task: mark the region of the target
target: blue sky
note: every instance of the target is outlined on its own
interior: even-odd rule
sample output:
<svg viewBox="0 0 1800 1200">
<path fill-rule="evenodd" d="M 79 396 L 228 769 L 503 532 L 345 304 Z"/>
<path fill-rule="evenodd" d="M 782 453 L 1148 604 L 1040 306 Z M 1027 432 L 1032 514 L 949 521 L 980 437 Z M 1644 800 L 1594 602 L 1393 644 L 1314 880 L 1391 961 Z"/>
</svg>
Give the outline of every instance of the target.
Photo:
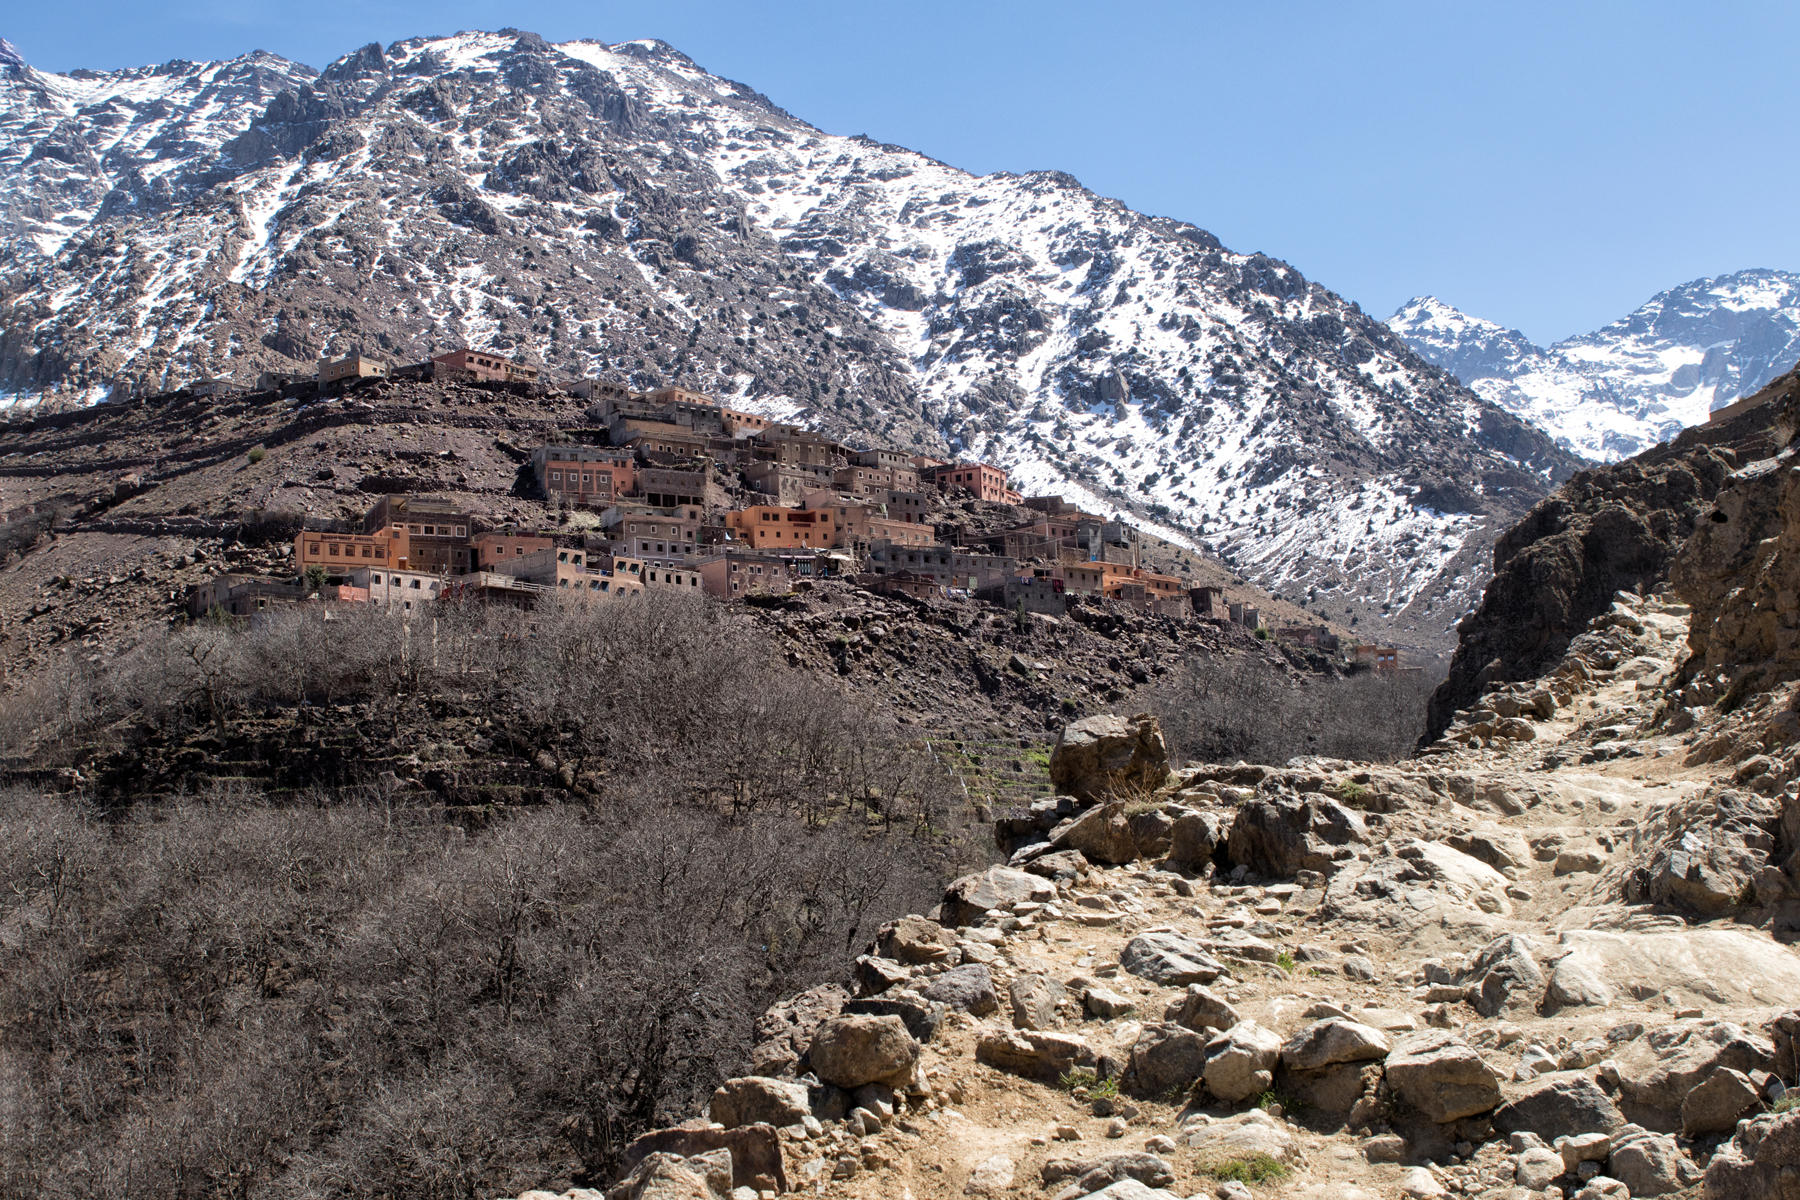
<svg viewBox="0 0 1800 1200">
<path fill-rule="evenodd" d="M 1427 292 L 1546 341 L 1599 326 L 1685 279 L 1755 266 L 1800 269 L 1800 127 L 1789 92 L 1800 5 L 1769 3 L 1285 3 L 1243 4 L 978 0 L 627 3 L 199 0 L 83 4 L 9 6 L 0 28 L 36 66 L 53 70 L 229 56 L 260 47 L 318 66 L 366 42 L 510 24 L 556 39 L 663 37 L 712 71 L 743 81 L 820 128 L 896 142 L 973 171 L 1059 168 L 1139 209 L 1196 222 L 1235 249 L 1269 252 L 1383 317 L 1410 295 Z"/>
</svg>

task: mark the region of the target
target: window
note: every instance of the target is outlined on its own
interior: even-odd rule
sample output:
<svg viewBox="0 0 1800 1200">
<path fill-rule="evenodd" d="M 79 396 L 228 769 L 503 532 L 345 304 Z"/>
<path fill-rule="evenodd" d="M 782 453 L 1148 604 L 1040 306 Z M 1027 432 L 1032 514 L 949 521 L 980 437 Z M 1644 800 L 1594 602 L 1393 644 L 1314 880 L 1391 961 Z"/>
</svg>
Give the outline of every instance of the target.
<svg viewBox="0 0 1800 1200">
<path fill-rule="evenodd" d="M 416 579 L 411 580 L 409 585 L 411 589 L 416 590 L 420 589 L 420 580 Z"/>
<path fill-rule="evenodd" d="M 309 554 L 316 555 L 320 553 L 320 543 L 309 543 Z"/>
<path fill-rule="evenodd" d="M 362 547 L 362 558 L 371 558 L 373 553 L 373 548 L 367 544 Z"/>
</svg>

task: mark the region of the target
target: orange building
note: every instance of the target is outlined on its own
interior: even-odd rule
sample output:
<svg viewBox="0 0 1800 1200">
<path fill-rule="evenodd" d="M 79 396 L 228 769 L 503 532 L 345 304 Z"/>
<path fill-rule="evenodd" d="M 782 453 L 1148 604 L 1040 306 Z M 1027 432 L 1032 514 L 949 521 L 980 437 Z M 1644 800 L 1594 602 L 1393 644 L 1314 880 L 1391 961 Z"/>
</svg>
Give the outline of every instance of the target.
<svg viewBox="0 0 1800 1200">
<path fill-rule="evenodd" d="M 840 532 L 835 513 L 828 509 L 801 510 L 772 506 L 756 506 L 726 514 L 727 527 L 736 532 L 742 541 L 754 549 L 779 548 L 831 548 L 837 545 Z"/>
<path fill-rule="evenodd" d="M 377 567 L 406 570 L 411 564 L 410 536 L 405 528 L 397 526 L 366 534 L 349 534 L 303 531 L 295 537 L 295 558 L 297 569 L 301 572 L 314 565 L 322 566 L 329 573 L 345 573 L 360 567 Z"/>
<path fill-rule="evenodd" d="M 551 548 L 554 544 L 553 539 L 546 535 L 499 531 L 488 531 L 475 535 L 470 541 L 472 563 L 471 570 L 498 570 L 498 564 Z"/>
<path fill-rule="evenodd" d="M 621 496 L 633 493 L 637 485 L 637 473 L 631 451 L 616 448 L 558 444 L 539 447 L 533 453 L 533 467 L 540 486 L 548 499 L 561 499 L 571 504 L 605 507 Z"/>
<path fill-rule="evenodd" d="M 1008 475 L 1003 469 L 984 463 L 955 463 L 939 467 L 932 471 L 932 478 L 940 491 L 967 490 L 983 501 L 1000 502 L 1017 502 L 1018 494 L 1008 487 Z"/>
<path fill-rule="evenodd" d="M 505 382 L 533 382 L 539 374 L 537 367 L 501 357 L 497 354 L 464 348 L 431 357 L 434 369 L 465 374 L 478 379 Z"/>
</svg>

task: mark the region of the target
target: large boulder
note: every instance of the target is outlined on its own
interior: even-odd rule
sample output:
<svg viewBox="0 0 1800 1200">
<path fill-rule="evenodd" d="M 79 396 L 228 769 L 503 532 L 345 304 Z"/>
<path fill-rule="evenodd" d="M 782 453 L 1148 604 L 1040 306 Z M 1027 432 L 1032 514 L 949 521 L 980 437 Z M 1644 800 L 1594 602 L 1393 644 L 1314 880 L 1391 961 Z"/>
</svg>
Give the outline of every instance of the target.
<svg viewBox="0 0 1800 1200">
<path fill-rule="evenodd" d="M 1282 1042 L 1278 1034 L 1251 1021 L 1244 1021 L 1232 1027 L 1206 1045 L 1202 1075 L 1208 1092 L 1225 1103 L 1236 1103 L 1253 1098 L 1272 1087 L 1274 1069 L 1280 1058 Z"/>
<path fill-rule="evenodd" d="M 977 923 L 990 912 L 1008 908 L 1019 902 L 1044 902 L 1054 898 L 1055 886 L 1047 880 L 1020 870 L 997 866 L 957 878 L 946 890 L 942 908 L 944 922 L 954 926 L 964 926 Z"/>
<path fill-rule="evenodd" d="M 693 1121 L 645 1133 L 632 1141 L 621 1157 L 621 1170 L 631 1173 L 647 1157 L 658 1154 L 691 1159 L 723 1152 L 727 1154 L 727 1190 L 742 1187 L 780 1192 L 788 1190 L 778 1133 L 773 1125 L 756 1124 L 724 1129 L 703 1121 Z"/>
<path fill-rule="evenodd" d="M 1201 1076 L 1206 1060 L 1206 1040 L 1194 1031 L 1173 1023 L 1149 1023 L 1143 1026 L 1130 1051 L 1126 1082 L 1134 1090 L 1147 1096 L 1162 1096 L 1186 1092 Z"/>
<path fill-rule="evenodd" d="M 1046 1187 L 1072 1180 L 1080 1186 L 1082 1195 L 1089 1195 L 1126 1179 L 1132 1179 L 1151 1188 L 1164 1188 L 1174 1182 L 1175 1174 L 1168 1161 L 1157 1155 L 1142 1151 L 1129 1151 L 1082 1158 L 1051 1158 L 1041 1169 L 1041 1177 Z"/>
<path fill-rule="evenodd" d="M 951 961 L 955 955 L 956 935 L 936 922 L 922 916 L 910 915 L 883 925 L 876 935 L 875 955 L 911 966 Z"/>
<path fill-rule="evenodd" d="M 1225 966 L 1209 955 L 1200 943 L 1175 933 L 1151 932 L 1134 937 L 1121 952 L 1121 964 L 1127 972 L 1165 986 L 1178 986 L 1194 983 L 1209 983 L 1226 972 Z"/>
<path fill-rule="evenodd" d="M 1199 1032 L 1220 1032 L 1242 1021 L 1241 1015 L 1221 996 L 1201 984 L 1190 984 L 1184 994 L 1167 1005 L 1163 1018 Z"/>
<path fill-rule="evenodd" d="M 1127 801 L 1116 801 L 1090 808 L 1055 827 L 1050 834 L 1050 844 L 1058 850 L 1077 850 L 1092 862 L 1114 865 L 1129 864 L 1141 856 Z"/>
<path fill-rule="evenodd" d="M 850 1090 L 871 1083 L 882 1083 L 898 1088 L 910 1086 L 914 1081 L 921 1048 L 898 1016 L 857 1016 L 838 1016 L 825 1021 L 816 1032 L 808 1054 L 811 1067 L 821 1081 Z"/>
<path fill-rule="evenodd" d="M 1088 800 L 1105 800 L 1152 791 L 1163 783 L 1168 774 L 1168 753 L 1161 729 L 1154 716 L 1139 714 L 1128 719 L 1114 715 L 1101 715 L 1077 721 L 1064 728 L 1051 754 L 1050 777 L 1057 790 Z"/>
<path fill-rule="evenodd" d="M 1744 1123 L 1730 1142 L 1709 1162 L 1704 1175 L 1704 1200 L 1800 1200 L 1800 1110 L 1783 1114 L 1762 1114 Z"/>
<path fill-rule="evenodd" d="M 1494 1110 L 1503 1100 L 1498 1073 L 1470 1046 L 1455 1034 L 1440 1030 L 1429 1030 L 1401 1037 L 1394 1044 L 1384 1064 L 1387 1086 L 1398 1098 L 1430 1120 L 1442 1124 Z"/>
<path fill-rule="evenodd" d="M 1682 1191 L 1701 1178 L 1701 1171 L 1681 1150 L 1675 1139 L 1629 1126 L 1615 1137 L 1608 1165 L 1608 1173 L 1626 1185 L 1632 1198 L 1662 1196 Z"/>
<path fill-rule="evenodd" d="M 1755 1110 L 1761 1103 L 1760 1093 L 1753 1081 L 1742 1072 L 1723 1066 L 1711 1074 L 1684 1097 L 1681 1110 L 1683 1135 L 1692 1137 L 1723 1133 L 1734 1129 L 1739 1119 Z"/>
<path fill-rule="evenodd" d="M 1058 1007 L 1067 997 L 1067 989 L 1059 982 L 1045 975 L 1025 974 L 1017 977 L 1008 987 L 1014 1027 L 1026 1030 L 1044 1030 L 1052 1028 L 1058 1023 Z"/>
<path fill-rule="evenodd" d="M 1225 839 L 1225 832 L 1220 818 L 1212 813 L 1178 812 L 1172 823 L 1166 861 L 1168 866 L 1183 870 L 1198 871 L 1212 861 L 1219 846 Z"/>
<path fill-rule="evenodd" d="M 1269 877 L 1290 877 L 1305 869 L 1328 873 L 1344 860 L 1355 857 L 1352 845 L 1368 841 L 1367 829 L 1360 815 L 1321 795 L 1313 794 L 1302 798 L 1258 796 L 1239 808 L 1231 826 L 1226 848 L 1230 861 Z"/>
<path fill-rule="evenodd" d="M 1056 1082 L 1076 1067 L 1093 1068 L 1098 1060 L 1095 1053 L 1083 1039 L 1073 1035 L 1039 1031 L 1016 1030 L 991 1032 L 979 1037 L 976 1050 L 977 1061 L 1002 1071 L 1048 1082 Z"/>
<path fill-rule="evenodd" d="M 1305 1027 L 1288 1040 L 1281 1052 L 1282 1065 L 1290 1071 L 1313 1071 L 1336 1065 L 1383 1059 L 1390 1052 L 1386 1036 L 1372 1027 L 1340 1018 L 1326 1018 Z"/>
<path fill-rule="evenodd" d="M 720 1149 L 690 1157 L 660 1152 L 649 1154 L 640 1160 L 622 1180 L 607 1191 L 607 1200 L 728 1200 L 732 1189 L 733 1164 L 729 1151 Z"/>
<path fill-rule="evenodd" d="M 1681 908 L 1704 917 L 1724 916 L 1755 899 L 1754 879 L 1770 863 L 1781 825 L 1782 805 L 1778 800 L 1732 789 L 1712 790 L 1655 812 L 1634 841 L 1647 849 L 1633 853 L 1638 865 L 1625 880 L 1626 899 Z"/>
<path fill-rule="evenodd" d="M 1634 1120 L 1667 1133 L 1681 1127 L 1684 1102 L 1701 1083 L 1723 1068 L 1747 1074 L 1770 1070 L 1774 1065 L 1774 1047 L 1769 1041 L 1728 1021 L 1678 1025 L 1645 1037 L 1632 1055 L 1619 1057 L 1619 1090 L 1621 1101 Z M 1657 1057 L 1646 1061 L 1639 1056 L 1647 1052 Z"/>
<path fill-rule="evenodd" d="M 750 1076 L 730 1079 L 715 1090 L 709 1104 L 709 1115 L 713 1121 L 728 1128 L 759 1123 L 780 1127 L 801 1123 L 811 1112 L 809 1093 L 806 1085 L 790 1080 Z"/>
<path fill-rule="evenodd" d="M 1491 942 L 1483 948 L 1463 976 L 1470 989 L 1469 1002 L 1484 1016 L 1493 1017 L 1513 1010 L 1536 1010 L 1544 999 L 1546 980 L 1533 955 L 1533 946 L 1529 940 L 1518 934 L 1507 934 Z"/>
<path fill-rule="evenodd" d="M 1495 1112 L 1493 1121 L 1496 1128 L 1507 1133 L 1534 1133 L 1549 1143 L 1562 1136 L 1589 1133 L 1611 1133 L 1626 1123 L 1613 1101 L 1592 1078 L 1573 1072 L 1549 1073 L 1530 1082 L 1523 1091 Z"/>
<path fill-rule="evenodd" d="M 840 985 L 831 982 L 796 994 L 770 1007 L 755 1024 L 757 1044 L 752 1052 L 752 1068 L 757 1075 L 796 1075 L 804 1064 L 805 1051 L 819 1025 L 825 1020 L 839 1013 L 850 999 L 850 993 Z"/>
<path fill-rule="evenodd" d="M 975 1016 L 985 1016 L 998 1011 L 999 1003 L 991 971 L 985 964 L 971 963 L 947 971 L 937 976 L 921 989 L 921 993 L 926 999 Z"/>
</svg>

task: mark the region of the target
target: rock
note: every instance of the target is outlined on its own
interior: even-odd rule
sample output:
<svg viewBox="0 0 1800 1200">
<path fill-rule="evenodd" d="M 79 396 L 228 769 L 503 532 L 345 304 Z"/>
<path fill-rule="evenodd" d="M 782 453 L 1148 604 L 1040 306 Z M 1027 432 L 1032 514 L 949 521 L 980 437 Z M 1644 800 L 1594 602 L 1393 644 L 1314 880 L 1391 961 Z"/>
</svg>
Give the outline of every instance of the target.
<svg viewBox="0 0 1800 1200">
<path fill-rule="evenodd" d="M 1215 1200 L 1253 1200 L 1254 1195 L 1246 1184 L 1234 1180 L 1221 1183 L 1214 1191 Z"/>
<path fill-rule="evenodd" d="M 891 992 L 880 997 L 856 999 L 844 1004 L 843 1015 L 897 1016 L 916 1040 L 922 1043 L 932 1041 L 945 1011 L 943 1007 L 906 992 Z"/>
<path fill-rule="evenodd" d="M 1128 719 L 1111 714 L 1077 720 L 1064 728 L 1051 754 L 1050 777 L 1057 790 L 1087 800 L 1105 800 L 1152 791 L 1163 783 L 1168 773 L 1167 747 L 1155 717 L 1143 713 Z"/>
<path fill-rule="evenodd" d="M 1721 1133 L 1734 1129 L 1739 1119 L 1760 1105 L 1761 1099 L 1757 1088 L 1746 1075 L 1728 1067 L 1721 1067 L 1710 1074 L 1684 1098 L 1681 1110 L 1683 1133 L 1690 1137 Z"/>
<path fill-rule="evenodd" d="M 1604 1007 L 1613 1004 L 1613 992 L 1587 963 L 1576 957 L 1565 957 L 1551 972 L 1542 1003 L 1545 1014 L 1553 1014 L 1566 1008 L 1590 1006 Z"/>
<path fill-rule="evenodd" d="M 1131 863 L 1141 855 L 1125 801 L 1117 801 L 1092 808 L 1055 827 L 1050 834 L 1050 843 L 1058 850 L 1076 850 L 1092 862 L 1117 865 Z"/>
<path fill-rule="evenodd" d="M 853 1089 L 869 1083 L 885 1083 L 895 1087 L 907 1087 L 913 1083 L 921 1049 L 898 1016 L 839 1016 L 824 1022 L 816 1033 L 809 1052 L 810 1065 L 822 1082 Z"/>
<path fill-rule="evenodd" d="M 645 1133 L 633 1140 L 621 1157 L 621 1170 L 631 1172 L 649 1155 L 660 1154 L 692 1159 L 722 1151 L 729 1156 L 726 1161 L 728 1171 L 727 1190 L 738 1187 L 784 1192 L 788 1190 L 779 1137 L 775 1127 L 765 1124 L 746 1125 L 723 1130 L 700 1120 Z"/>
<path fill-rule="evenodd" d="M 1531 942 L 1518 934 L 1506 934 L 1485 946 L 1463 976 L 1470 987 L 1470 1001 L 1481 1015 L 1492 1017 L 1517 1009 L 1536 1009 L 1543 998 L 1547 981 L 1533 958 Z"/>
<path fill-rule="evenodd" d="M 1588 1133 L 1556 1138 L 1554 1146 L 1563 1160 L 1565 1172 L 1572 1173 L 1577 1171 L 1581 1163 L 1588 1162 L 1604 1163 L 1611 1153 L 1612 1138 L 1610 1134 L 1600 1133 Z"/>
<path fill-rule="evenodd" d="M 1774 1064 L 1773 1044 L 1726 1021 L 1676 1027 L 1662 1036 L 1645 1039 L 1644 1048 L 1659 1056 L 1648 1065 L 1620 1058 L 1619 1096 L 1640 1123 L 1668 1131 L 1680 1127 L 1683 1105 L 1687 1095 L 1718 1070 L 1727 1068 L 1745 1073 L 1769 1070 Z"/>
<path fill-rule="evenodd" d="M 1609 1133 L 1623 1126 L 1625 1120 L 1610 1097 L 1589 1077 L 1574 1073 L 1552 1073 L 1531 1081 L 1522 1092 L 1494 1113 L 1494 1126 L 1504 1132 L 1529 1131 L 1549 1141 L 1561 1136 L 1582 1133 Z"/>
<path fill-rule="evenodd" d="M 1598 1175 L 1592 1178 L 1574 1194 L 1573 1200 L 1631 1200 L 1631 1194 L 1627 1186 L 1619 1180 L 1608 1176 Z"/>
<path fill-rule="evenodd" d="M 1171 828 L 1166 863 L 1170 867 L 1183 870 L 1197 871 L 1213 861 L 1215 853 L 1225 836 L 1220 819 L 1209 813 L 1186 812 L 1176 816 Z"/>
<path fill-rule="evenodd" d="M 1202 1075 L 1209 1093 L 1226 1103 L 1238 1103 L 1258 1095 L 1272 1086 L 1274 1068 L 1279 1059 L 1283 1043 L 1277 1034 L 1250 1021 L 1242 1021 L 1206 1045 Z"/>
<path fill-rule="evenodd" d="M 1136 1092 L 1154 1097 L 1187 1092 L 1200 1077 L 1207 1060 L 1207 1043 L 1200 1035 L 1182 1026 L 1170 1023 L 1150 1023 L 1143 1027 L 1131 1049 L 1126 1081 Z"/>
<path fill-rule="evenodd" d="M 853 968 L 859 992 L 864 996 L 879 995 L 891 989 L 908 983 L 912 977 L 912 970 L 897 961 L 873 955 L 862 955 L 857 958 Z"/>
<path fill-rule="evenodd" d="M 1072 1035 L 1049 1032 L 1018 1030 L 990 1032 L 980 1037 L 975 1055 L 979 1062 L 1010 1073 L 1054 1083 L 1074 1067 L 1093 1067 L 1097 1061 L 1094 1052 L 1083 1039 Z"/>
<path fill-rule="evenodd" d="M 1330 872 L 1338 862 L 1354 856 L 1350 845 L 1367 841 L 1367 829 L 1361 817 L 1334 801 L 1316 794 L 1300 799 L 1285 797 L 1258 797 L 1239 808 L 1231 826 L 1226 849 L 1230 861 L 1267 876 L 1285 878 L 1304 870 Z"/>
<path fill-rule="evenodd" d="M 1136 1180 L 1124 1179 L 1090 1195 L 1086 1200 L 1180 1200 L 1172 1193 L 1166 1190 L 1152 1188 Z"/>
<path fill-rule="evenodd" d="M 1730 1142 L 1709 1162 L 1704 1174 L 1704 1194 L 1707 1200 L 1796 1200 L 1800 1195 L 1800 1111 L 1779 1114 L 1762 1114 L 1744 1123 Z"/>
<path fill-rule="evenodd" d="M 1379 1030 L 1349 1020 L 1334 1018 L 1317 1021 L 1296 1033 L 1284 1046 L 1281 1053 L 1282 1064 L 1289 1070 L 1310 1071 L 1337 1064 L 1371 1061 L 1385 1058 L 1389 1051 L 1388 1041 Z"/>
<path fill-rule="evenodd" d="M 1079 851 L 1068 850 L 1046 853 L 1035 857 L 1023 867 L 1029 873 L 1060 882 L 1072 882 L 1087 873 L 1090 864 Z"/>
<path fill-rule="evenodd" d="M 936 922 L 914 914 L 886 924 L 878 931 L 875 941 L 875 954 L 908 966 L 952 961 L 957 936 Z"/>
<path fill-rule="evenodd" d="M 1385 1062 L 1386 1084 L 1402 1101 L 1432 1121 L 1441 1124 L 1491 1111 L 1502 1102 L 1499 1076 L 1466 1041 L 1445 1030 L 1429 1030 L 1397 1038 Z"/>
<path fill-rule="evenodd" d="M 1162 1188 L 1174 1183 L 1175 1174 L 1171 1165 L 1157 1154 L 1145 1152 L 1120 1152 L 1111 1154 L 1071 1159 L 1050 1159 L 1042 1168 L 1041 1175 L 1045 1185 L 1051 1186 L 1069 1179 L 1075 1181 L 1082 1190 L 1083 1195 L 1099 1191 L 1125 1179 L 1131 1179 L 1153 1188 Z"/>
<path fill-rule="evenodd" d="M 1560 876 L 1576 873 L 1594 873 L 1600 870 L 1604 861 L 1603 856 L 1592 848 L 1560 850 L 1554 862 L 1553 875 Z"/>
<path fill-rule="evenodd" d="M 1414 1200 L 1428 1200 L 1446 1195 L 1447 1191 L 1429 1171 L 1422 1167 L 1410 1167 L 1403 1172 L 1398 1186 L 1401 1194 Z"/>
<path fill-rule="evenodd" d="M 1409 1153 L 1405 1138 L 1395 1134 L 1382 1134 L 1366 1138 L 1361 1144 L 1365 1160 L 1373 1164 L 1403 1162 Z"/>
<path fill-rule="evenodd" d="M 1027 1030 L 1042 1030 L 1052 1028 L 1058 1023 L 1058 1007 L 1068 994 L 1062 984 L 1044 975 L 1027 974 L 1017 977 L 1008 988 L 1014 1027 Z"/>
<path fill-rule="evenodd" d="M 1657 812 L 1634 843 L 1648 845 L 1648 851 L 1633 856 L 1640 864 L 1627 879 L 1626 899 L 1669 905 L 1706 917 L 1730 913 L 1754 898 L 1756 876 L 1770 864 L 1782 818 L 1782 805 L 1774 799 L 1732 789 L 1708 791 Z"/>
<path fill-rule="evenodd" d="M 1524 869 L 1531 863 L 1531 851 L 1523 838 L 1518 835 L 1494 831 L 1475 831 L 1465 835 L 1454 835 L 1444 840 L 1450 847 L 1500 871 Z"/>
<path fill-rule="evenodd" d="M 796 1073 L 814 1033 L 821 1022 L 839 1012 L 850 999 L 849 991 L 832 982 L 796 994 L 770 1007 L 755 1024 L 756 1047 L 751 1054 L 756 1074 L 766 1075 Z"/>
<path fill-rule="evenodd" d="M 1562 1157 L 1553 1151 L 1543 1147 L 1534 1147 L 1521 1152 L 1515 1161 L 1514 1178 L 1515 1183 L 1534 1192 L 1540 1192 L 1565 1172 L 1565 1168 Z"/>
<path fill-rule="evenodd" d="M 1640 1131 L 1634 1136 L 1616 1137 L 1608 1165 L 1609 1174 L 1624 1184 L 1633 1198 L 1660 1196 L 1679 1191 L 1700 1178 L 1700 1171 L 1681 1151 L 1673 1137 Z"/>
<path fill-rule="evenodd" d="M 1199 1032 L 1222 1031 L 1239 1023 L 1242 1019 L 1238 1012 L 1219 995 L 1200 984 L 1191 984 L 1180 998 L 1170 1003 L 1165 1010 L 1163 1018 Z"/>
<path fill-rule="evenodd" d="M 1091 1017 L 1104 1020 L 1119 1017 L 1131 1012 L 1135 1005 L 1130 998 L 1112 990 L 1100 987 L 1092 987 L 1085 990 L 1083 1001 L 1084 1010 Z"/>
<path fill-rule="evenodd" d="M 944 920 L 953 926 L 962 926 L 976 923 L 989 912 L 1023 902 L 1044 902 L 1054 898 L 1055 886 L 1042 878 L 1011 868 L 995 866 L 957 879 L 947 889 L 943 904 Z"/>
<path fill-rule="evenodd" d="M 1299 1152 L 1295 1138 L 1284 1124 L 1261 1109 L 1252 1109 L 1233 1117 L 1205 1124 L 1185 1127 L 1180 1141 L 1196 1152 L 1194 1159 L 1203 1169 L 1206 1164 L 1262 1154 L 1280 1163 L 1292 1165 L 1299 1160 Z"/>
<path fill-rule="evenodd" d="M 967 1195 L 997 1195 L 1010 1189 L 1014 1183 L 1015 1165 L 1012 1159 L 1004 1155 L 995 1155 L 981 1161 L 972 1169 L 964 1190 Z"/>
<path fill-rule="evenodd" d="M 732 1184 L 733 1166 L 730 1151 L 721 1149 L 691 1157 L 658 1152 L 643 1157 L 620 1182 L 607 1191 L 607 1200 L 729 1200 Z"/>
<path fill-rule="evenodd" d="M 1225 967 L 1207 954 L 1199 943 L 1177 934 L 1164 932 L 1142 934 L 1132 939 L 1121 954 L 1121 964 L 1126 971 L 1164 986 L 1177 986 L 1192 983 L 1208 983 L 1225 973 Z"/>
<path fill-rule="evenodd" d="M 954 968 L 939 975 L 920 990 L 924 998 L 976 1016 L 985 1016 L 998 1011 L 999 1003 L 991 972 L 986 965 L 971 964 Z"/>
<path fill-rule="evenodd" d="M 751 1076 L 727 1080 L 712 1095 L 708 1110 L 712 1121 L 728 1128 L 759 1123 L 780 1127 L 801 1123 L 812 1112 L 808 1090 L 805 1085 L 788 1080 Z"/>
</svg>

